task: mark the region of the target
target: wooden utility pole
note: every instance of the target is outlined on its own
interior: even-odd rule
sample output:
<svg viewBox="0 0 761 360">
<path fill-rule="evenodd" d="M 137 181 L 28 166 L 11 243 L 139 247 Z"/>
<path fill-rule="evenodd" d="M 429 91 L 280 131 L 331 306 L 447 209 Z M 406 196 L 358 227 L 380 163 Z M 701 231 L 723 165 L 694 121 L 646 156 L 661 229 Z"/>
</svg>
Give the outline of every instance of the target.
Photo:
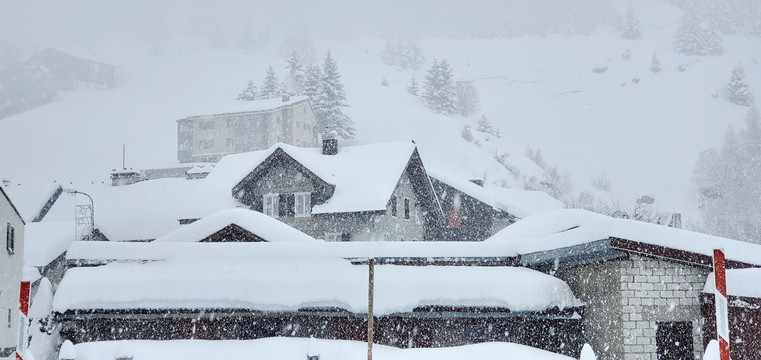
<svg viewBox="0 0 761 360">
<path fill-rule="evenodd" d="M 369 273 L 368 296 L 368 333 L 367 331 L 368 350 L 367 359 L 372 360 L 372 351 L 374 331 L 373 310 L 374 288 L 374 258 L 368 258 Z"/>
</svg>

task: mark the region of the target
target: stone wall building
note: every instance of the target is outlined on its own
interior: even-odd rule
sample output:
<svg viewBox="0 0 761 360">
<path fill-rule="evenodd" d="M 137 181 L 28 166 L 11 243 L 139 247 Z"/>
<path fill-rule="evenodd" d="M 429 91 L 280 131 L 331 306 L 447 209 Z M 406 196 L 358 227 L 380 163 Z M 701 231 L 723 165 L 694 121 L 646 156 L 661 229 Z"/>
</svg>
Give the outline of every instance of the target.
<svg viewBox="0 0 761 360">
<path fill-rule="evenodd" d="M 585 336 L 600 360 L 638 360 L 693 359 L 701 358 L 705 347 L 704 334 L 706 319 L 701 311 L 701 295 L 707 277 L 712 270 L 712 248 L 727 248 L 729 268 L 761 267 L 761 246 L 652 224 L 607 217 L 595 214 L 582 214 L 580 210 L 565 210 L 560 212 L 565 219 L 554 219 L 557 227 L 536 238 L 512 240 L 509 232 L 522 233 L 520 222 L 495 235 L 494 239 L 510 240 L 520 244 L 523 249 L 520 255 L 522 265 L 549 273 L 567 282 L 576 295 L 586 303 L 584 318 Z M 537 219 L 531 219 L 535 227 Z"/>
</svg>

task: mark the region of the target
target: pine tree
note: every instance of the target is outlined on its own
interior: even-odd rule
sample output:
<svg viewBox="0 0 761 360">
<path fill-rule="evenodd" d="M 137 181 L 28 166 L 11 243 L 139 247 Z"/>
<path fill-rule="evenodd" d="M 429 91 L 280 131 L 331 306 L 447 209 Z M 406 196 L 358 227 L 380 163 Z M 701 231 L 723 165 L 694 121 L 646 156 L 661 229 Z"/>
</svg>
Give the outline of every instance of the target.
<svg viewBox="0 0 761 360">
<path fill-rule="evenodd" d="M 476 130 L 480 132 L 493 135 L 499 138 L 500 136 L 499 131 L 493 127 L 491 123 L 488 118 L 484 115 L 482 113 L 482 117 L 481 117 L 478 122 L 478 126 Z"/>
<path fill-rule="evenodd" d="M 252 101 L 257 99 L 257 88 L 254 84 L 252 80 L 249 80 L 246 88 L 240 93 L 236 99 L 237 100 L 248 101 Z"/>
<path fill-rule="evenodd" d="M 742 64 L 739 64 L 733 71 L 729 84 L 727 86 L 728 94 L 728 99 L 735 104 L 746 106 L 750 106 L 753 101 L 753 97 L 747 84 L 744 79 L 745 76 Z"/>
<path fill-rule="evenodd" d="M 268 69 L 263 84 L 261 88 L 261 97 L 267 99 L 271 98 L 275 98 L 279 96 L 283 93 L 283 85 L 279 81 L 271 65 Z"/>
<path fill-rule="evenodd" d="M 661 71 L 662 69 L 660 62 L 657 57 L 655 53 L 654 52 L 651 62 L 651 68 L 650 68 L 652 72 L 657 73 Z"/>
<path fill-rule="evenodd" d="M 343 108 L 349 106 L 345 104 L 346 98 L 340 78 L 336 61 L 332 57 L 329 51 L 324 61 L 323 68 L 323 76 L 321 80 L 321 85 L 315 110 L 318 126 L 321 132 L 334 132 L 339 136 L 345 139 L 349 139 L 353 138 L 356 132 L 351 119 L 343 113 Z"/>
<path fill-rule="evenodd" d="M 698 14 L 696 10 L 691 9 L 687 11 L 677 32 L 677 37 L 676 50 L 681 53 L 688 55 L 718 55 L 724 53 L 723 40 L 715 24 L 708 22 Z"/>
<path fill-rule="evenodd" d="M 622 25 L 622 37 L 628 39 L 636 39 L 640 38 L 641 34 L 639 29 L 640 27 L 640 22 L 637 18 L 631 6 L 627 11 L 624 21 Z"/>
<path fill-rule="evenodd" d="M 421 48 L 418 42 L 414 39 L 410 39 L 407 43 L 405 50 L 406 63 L 410 69 L 418 70 L 424 59 Z"/>
<path fill-rule="evenodd" d="M 413 73 L 410 84 L 407 88 L 407 92 L 417 97 L 419 88 L 417 78 L 416 80 L 416 75 Z"/>
<path fill-rule="evenodd" d="M 438 63 L 436 59 L 425 77 L 423 98 L 427 106 L 432 110 L 437 113 L 449 115 L 458 113 L 455 105 L 456 97 L 456 90 L 452 78 L 453 78 L 452 71 L 445 59 Z"/>
<path fill-rule="evenodd" d="M 322 71 L 318 65 L 308 65 L 306 69 L 305 74 L 304 82 L 302 88 L 302 94 L 309 97 L 313 107 L 317 107 L 318 96 L 321 91 L 321 87 Z"/>
<path fill-rule="evenodd" d="M 294 94 L 301 94 L 304 80 L 304 70 L 303 65 L 298 55 L 294 49 L 291 55 L 287 62 L 286 69 L 288 69 L 289 73 L 287 81 L 288 85 L 287 87 L 290 92 Z"/>
</svg>

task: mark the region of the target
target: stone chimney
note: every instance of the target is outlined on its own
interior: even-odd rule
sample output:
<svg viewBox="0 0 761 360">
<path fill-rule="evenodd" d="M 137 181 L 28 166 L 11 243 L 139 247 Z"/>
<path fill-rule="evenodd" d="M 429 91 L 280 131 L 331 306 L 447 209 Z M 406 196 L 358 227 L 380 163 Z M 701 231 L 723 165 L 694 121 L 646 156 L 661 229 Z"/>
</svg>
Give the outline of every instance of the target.
<svg viewBox="0 0 761 360">
<path fill-rule="evenodd" d="M 322 148 L 322 155 L 336 155 L 338 151 L 338 141 L 336 138 L 335 134 L 331 132 L 332 133 L 324 133 L 322 136 L 323 141 Z"/>
</svg>

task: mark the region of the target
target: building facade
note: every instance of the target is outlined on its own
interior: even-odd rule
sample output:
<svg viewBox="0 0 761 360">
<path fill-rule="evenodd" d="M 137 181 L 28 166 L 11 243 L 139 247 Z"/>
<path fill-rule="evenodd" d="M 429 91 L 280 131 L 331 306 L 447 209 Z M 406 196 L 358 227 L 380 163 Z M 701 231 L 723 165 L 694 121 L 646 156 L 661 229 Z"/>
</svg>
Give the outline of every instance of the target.
<svg viewBox="0 0 761 360">
<path fill-rule="evenodd" d="M 2 234 L 5 249 L 0 252 L 0 279 L 0 359 L 14 359 L 18 351 L 22 356 L 25 340 L 24 332 L 26 319 L 20 310 L 20 299 L 23 263 L 24 225 L 22 218 L 1 187 L 0 189 L 0 224 L 3 230 Z"/>
<path fill-rule="evenodd" d="M 314 147 L 316 143 L 316 124 L 312 108 L 307 97 L 303 96 L 291 97 L 285 96 L 280 99 L 266 99 L 246 102 L 244 107 L 252 109 L 206 115 L 192 116 L 178 120 L 178 158 L 181 163 L 198 162 L 217 162 L 223 155 L 265 149 L 279 142 L 302 147 Z"/>
</svg>

